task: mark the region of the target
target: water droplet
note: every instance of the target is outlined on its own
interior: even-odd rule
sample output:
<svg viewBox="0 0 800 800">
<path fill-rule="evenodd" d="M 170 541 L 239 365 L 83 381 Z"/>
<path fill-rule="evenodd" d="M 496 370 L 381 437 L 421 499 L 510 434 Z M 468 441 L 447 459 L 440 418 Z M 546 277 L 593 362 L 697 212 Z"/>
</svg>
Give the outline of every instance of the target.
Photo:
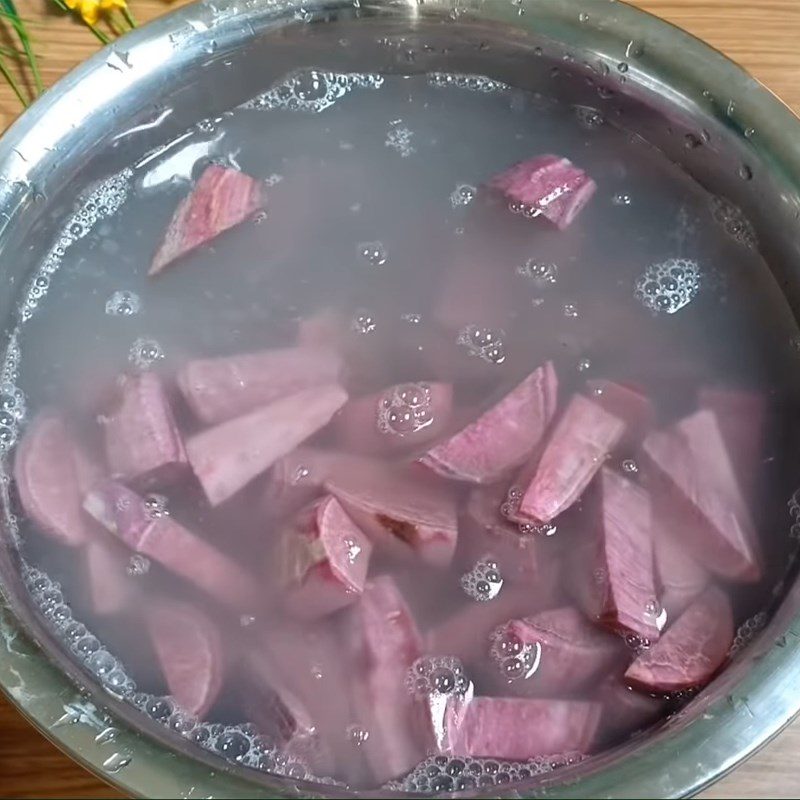
<svg viewBox="0 0 800 800">
<path fill-rule="evenodd" d="M 700 288 L 700 270 L 697 262 L 685 259 L 671 259 L 665 262 L 648 266 L 642 275 L 637 279 L 634 294 L 646 307 L 655 312 L 663 312 L 672 314 L 684 307 L 696 296 Z"/>
<path fill-rule="evenodd" d="M 623 192 L 619 192 L 614 194 L 612 198 L 612 204 L 616 206 L 627 206 L 631 205 L 632 200 L 630 195 Z"/>
<path fill-rule="evenodd" d="M 625 62 L 622 62 L 618 63 L 617 68 L 620 73 L 627 73 L 629 69 L 629 65 Z"/>
<path fill-rule="evenodd" d="M 141 306 L 141 302 L 139 296 L 131 291 L 120 290 L 114 292 L 109 298 L 105 305 L 105 314 L 112 316 L 131 316 L 139 313 Z"/>
<path fill-rule="evenodd" d="M 405 313 L 401 315 L 401 319 L 406 322 L 413 325 L 419 325 L 422 321 L 422 317 L 420 314 L 412 313 Z"/>
<path fill-rule="evenodd" d="M 377 240 L 372 242 L 363 242 L 358 245 L 357 250 L 359 256 L 365 261 L 372 266 L 381 266 L 385 264 L 387 260 L 387 252 L 383 244 Z"/>
<path fill-rule="evenodd" d="M 355 746 L 359 747 L 368 741 L 370 733 L 367 729 L 355 724 L 352 724 L 347 727 L 346 731 L 348 738 Z"/>
<path fill-rule="evenodd" d="M 597 109 L 585 106 L 575 106 L 575 112 L 579 123 L 584 129 L 591 130 L 601 127 L 604 123 L 605 119 L 601 112 Z"/>
<path fill-rule="evenodd" d="M 481 559 L 474 565 L 470 571 L 461 576 L 460 584 L 466 595 L 479 602 L 486 602 L 498 597 L 504 582 L 496 562 L 488 559 Z"/>
<path fill-rule="evenodd" d="M 582 358 L 578 363 L 578 368 L 577 366 L 579 372 L 584 372 L 588 371 L 591 367 L 591 360 L 588 358 Z"/>
<path fill-rule="evenodd" d="M 135 366 L 140 369 L 146 369 L 150 367 L 159 360 L 164 359 L 164 353 L 160 345 L 155 339 L 140 337 L 135 340 L 129 352 L 129 361 Z"/>
<path fill-rule="evenodd" d="M 623 471 L 627 473 L 632 474 L 638 473 L 639 469 L 638 465 L 634 459 L 629 459 L 622 460 L 622 467 Z"/>
<path fill-rule="evenodd" d="M 395 120 L 391 122 L 385 141 L 386 146 L 397 151 L 403 157 L 409 157 L 415 152 L 415 148 L 412 144 L 412 140 L 414 136 L 413 131 L 404 124 L 402 120 Z"/>
<path fill-rule="evenodd" d="M 468 325 L 459 332 L 457 339 L 457 344 L 464 346 L 470 354 L 490 363 L 499 365 L 505 361 L 505 349 L 504 345 L 505 333 L 502 329 L 492 329 L 474 325 Z"/>
<path fill-rule="evenodd" d="M 407 677 L 407 687 L 412 694 L 422 697 L 448 695 L 452 694 L 462 697 L 471 692 L 472 686 L 466 675 L 462 662 L 457 658 L 449 656 L 423 656 L 415 661 L 410 668 Z"/>
<path fill-rule="evenodd" d="M 558 266 L 554 263 L 543 262 L 532 258 L 517 268 L 517 274 L 533 282 L 537 287 L 542 288 L 547 285 L 552 285 L 557 282 Z"/>
<path fill-rule="evenodd" d="M 376 322 L 372 313 L 364 309 L 361 309 L 356 312 L 351 325 L 352 330 L 360 334 L 365 334 L 373 332 L 376 328 Z"/>
<path fill-rule="evenodd" d="M 450 202 L 452 207 L 455 208 L 466 206 L 473 200 L 477 193 L 477 190 L 475 186 L 468 184 L 458 184 L 450 195 Z"/>
<path fill-rule="evenodd" d="M 141 576 L 147 574 L 150 568 L 151 563 L 149 559 L 140 554 L 133 554 L 129 560 L 126 569 L 127 574 L 134 576 Z"/>
<path fill-rule="evenodd" d="M 583 23 L 584 23 L 588 22 L 590 18 L 589 14 L 585 12 L 581 12 L 579 15 L 579 21 Z"/>
<path fill-rule="evenodd" d="M 579 315 L 577 307 L 574 303 L 569 302 L 564 304 L 563 309 L 563 315 L 568 318 L 577 318 Z"/>
<path fill-rule="evenodd" d="M 157 494 L 150 494 L 144 497 L 143 503 L 146 515 L 153 520 L 169 516 L 168 503 L 168 498 L 163 495 Z"/>
<path fill-rule="evenodd" d="M 746 164 L 742 164 L 739 169 L 738 175 L 742 180 L 749 181 L 753 178 L 753 172 L 751 167 Z"/>
<path fill-rule="evenodd" d="M 115 741 L 119 732 L 115 727 L 107 727 L 95 736 L 95 742 L 98 744 L 106 744 Z"/>
<path fill-rule="evenodd" d="M 408 383 L 395 386 L 385 392 L 377 399 L 377 429 L 385 434 L 394 434 L 400 436 L 412 434 L 430 425 L 434 421 L 430 386 L 423 383 Z"/>
<path fill-rule="evenodd" d="M 102 766 L 104 770 L 112 774 L 119 772 L 131 763 L 132 757 L 126 753 L 119 752 L 110 756 L 103 762 Z"/>
<path fill-rule="evenodd" d="M 753 127 L 748 127 L 744 129 L 743 133 L 745 137 L 746 138 L 750 139 L 754 136 L 756 131 Z"/>
<path fill-rule="evenodd" d="M 241 627 L 248 627 L 252 625 L 256 620 L 255 616 L 250 615 L 242 614 L 239 619 L 239 623 Z"/>
</svg>

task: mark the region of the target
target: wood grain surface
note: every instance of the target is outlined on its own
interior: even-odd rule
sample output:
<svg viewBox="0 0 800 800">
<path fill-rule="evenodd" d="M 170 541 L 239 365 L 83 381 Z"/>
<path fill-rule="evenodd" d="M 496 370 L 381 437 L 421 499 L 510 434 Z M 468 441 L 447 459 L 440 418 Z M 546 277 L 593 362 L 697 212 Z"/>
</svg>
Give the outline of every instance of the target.
<svg viewBox="0 0 800 800">
<path fill-rule="evenodd" d="M 634 4 L 665 18 L 697 35 L 739 62 L 790 105 L 800 112 L 800 0 L 639 0 Z M 0 798 L 79 798 L 118 797 L 122 796 L 83 770 L 32 729 L 26 721 L 0 697 Z M 771 744 L 702 796 L 708 798 L 797 797 L 800 790 L 800 719 Z M 24 17 L 34 23 L 32 30 L 47 86 L 95 50 L 97 44 L 82 26 L 57 11 L 51 0 L 17 0 Z M 0 127 L 8 126 L 20 109 L 6 83 L 0 81 Z M 129 0 L 140 23 L 163 13 L 167 5 L 155 0 Z"/>
</svg>

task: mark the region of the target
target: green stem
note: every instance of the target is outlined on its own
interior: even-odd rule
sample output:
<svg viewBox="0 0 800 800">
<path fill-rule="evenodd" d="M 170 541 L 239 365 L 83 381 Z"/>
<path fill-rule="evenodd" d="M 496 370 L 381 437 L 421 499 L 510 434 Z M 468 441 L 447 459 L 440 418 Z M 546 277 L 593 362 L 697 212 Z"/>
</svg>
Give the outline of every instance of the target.
<svg viewBox="0 0 800 800">
<path fill-rule="evenodd" d="M 23 48 L 31 69 L 37 96 L 44 91 L 44 86 L 39 69 L 37 59 L 32 49 L 29 37 L 13 1 L 14 0 L 3 0 L 3 5 L 11 17 L 11 21 Z"/>
<path fill-rule="evenodd" d="M 29 103 L 22 92 L 20 87 L 13 75 L 9 70 L 4 60 L 0 57 L 0 73 L 7 81 L 23 106 L 23 107 L 28 108 Z"/>
<path fill-rule="evenodd" d="M 63 0 L 53 0 L 54 3 L 63 11 L 68 12 L 69 10 L 68 6 L 67 6 Z"/>
<path fill-rule="evenodd" d="M 110 44 L 110 39 L 104 32 L 100 30 L 95 26 L 87 24 L 87 26 L 96 38 L 104 45 Z"/>
<path fill-rule="evenodd" d="M 123 15 L 130 28 L 133 29 L 137 27 L 137 23 L 134 16 L 126 5 L 122 10 Z"/>
</svg>

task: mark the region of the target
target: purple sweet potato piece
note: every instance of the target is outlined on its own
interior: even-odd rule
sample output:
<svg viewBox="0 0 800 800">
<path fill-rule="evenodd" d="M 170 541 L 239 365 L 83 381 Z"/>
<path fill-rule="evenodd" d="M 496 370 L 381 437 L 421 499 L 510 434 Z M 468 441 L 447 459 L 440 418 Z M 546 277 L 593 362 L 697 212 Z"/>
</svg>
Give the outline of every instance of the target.
<svg viewBox="0 0 800 800">
<path fill-rule="evenodd" d="M 297 618 L 312 619 L 327 615 L 355 602 L 363 592 L 372 548 L 371 542 L 353 522 L 335 498 L 329 495 L 301 511 L 288 527 L 284 528 L 280 557 L 282 582 L 286 591 L 285 602 L 287 608 Z"/>
<path fill-rule="evenodd" d="M 136 481 L 141 484 L 156 482 L 161 483 L 179 478 L 189 470 L 184 445 L 161 378 L 153 372 L 145 372 L 139 375 L 123 376 L 114 410 L 104 419 L 104 428 L 106 455 L 113 476 L 128 481 Z"/>
<path fill-rule="evenodd" d="M 714 413 L 709 410 L 701 410 L 684 419 L 668 430 L 651 433 L 643 443 L 643 450 L 654 470 L 657 490 L 663 492 L 665 501 L 672 505 L 675 513 L 680 515 L 681 523 L 674 528 L 674 535 L 700 563 L 714 573 L 728 579 L 749 582 L 757 581 L 761 574 L 761 560 L 754 526 Z"/>
<path fill-rule="evenodd" d="M 603 683 L 595 699 L 603 706 L 601 721 L 601 746 L 608 746 L 617 743 L 622 736 L 627 737 L 633 732 L 641 730 L 654 723 L 664 711 L 665 703 L 663 699 L 642 694 L 631 689 L 618 678 L 612 677 Z"/>
<path fill-rule="evenodd" d="M 337 416 L 333 428 L 345 450 L 366 453 L 382 453 L 415 448 L 439 438 L 448 427 L 452 410 L 453 392 L 451 384 L 422 382 L 399 384 L 369 395 L 349 400 Z"/>
<path fill-rule="evenodd" d="M 347 393 L 337 384 L 325 384 L 281 399 L 247 414 L 196 434 L 185 443 L 189 461 L 210 503 L 215 506 L 226 500 L 271 466 L 277 459 L 289 452 L 326 425 L 334 414 L 347 400 Z"/>
<path fill-rule="evenodd" d="M 492 651 L 507 691 L 514 694 L 571 693 L 581 689 L 617 664 L 624 663 L 624 647 L 619 639 L 596 628 L 574 607 L 562 607 L 538 613 L 530 617 L 510 620 L 493 631 L 492 636 L 494 643 Z M 501 671 L 516 650 L 529 654 L 531 668 L 539 662 L 528 678 L 515 673 L 514 679 L 507 681 Z"/>
<path fill-rule="evenodd" d="M 758 471 L 762 462 L 767 406 L 765 395 L 756 392 L 741 390 L 706 387 L 699 391 L 699 406 L 713 411 L 744 495 L 748 502 L 753 502 L 758 482 Z"/>
<path fill-rule="evenodd" d="M 466 663 L 477 663 L 485 660 L 490 647 L 490 637 L 495 628 L 510 619 L 528 616 L 544 609 L 556 606 L 560 602 L 557 596 L 558 570 L 554 569 L 543 573 L 540 579 L 532 583 L 504 585 L 498 596 L 490 601 L 476 602 L 465 597 L 465 604 L 454 613 L 427 632 L 425 651 L 433 654 L 456 656 Z"/>
<path fill-rule="evenodd" d="M 148 620 L 149 634 L 170 693 L 180 707 L 195 717 L 202 719 L 216 700 L 222 687 L 225 663 L 222 641 L 216 625 L 205 615 L 192 605 L 181 602 L 162 602 L 153 611 Z"/>
<path fill-rule="evenodd" d="M 111 615 L 119 613 L 129 608 L 132 600 L 131 578 L 126 571 L 131 554 L 123 545 L 106 536 L 106 539 L 88 542 L 85 550 L 86 570 L 86 577 L 89 588 L 91 604 L 94 612 L 100 615 Z"/>
<path fill-rule="evenodd" d="M 156 275 L 173 262 L 195 249 L 209 242 L 223 232 L 243 222 L 264 204 L 261 182 L 237 170 L 212 164 L 206 168 L 187 197 L 178 204 L 151 265 L 149 275 Z"/>
<path fill-rule="evenodd" d="M 520 516 L 542 522 L 549 522 L 568 508 L 578 499 L 602 465 L 604 460 L 620 441 L 625 432 L 625 422 L 607 411 L 599 404 L 580 395 L 575 395 L 557 424 L 547 444 L 531 481 L 524 493 L 519 509 Z"/>
<path fill-rule="evenodd" d="M 570 700 L 484 697 L 475 697 L 470 702 L 462 704 L 454 703 L 448 708 L 446 734 L 443 752 L 449 755 L 464 757 L 485 757 L 514 760 L 521 760 L 569 752 L 585 754 L 590 752 L 596 736 L 602 708 L 599 703 Z"/>
<path fill-rule="evenodd" d="M 182 577 L 221 602 L 236 608 L 252 607 L 262 594 L 253 578 L 241 567 L 218 550 L 168 517 L 150 518 L 141 497 L 120 484 L 110 481 L 103 481 L 95 486 L 86 496 L 84 506 L 90 515 L 120 539 L 131 549 L 158 562 L 167 569 Z"/>
<path fill-rule="evenodd" d="M 351 681 L 346 654 L 336 630 L 327 623 L 322 625 L 309 625 L 286 627 L 271 627 L 258 645 L 246 653 L 244 665 L 248 684 L 256 689 L 265 701 L 264 707 L 253 707 L 253 718 L 262 733 L 282 740 L 286 755 L 299 756 L 319 774 L 339 776 L 348 781 L 360 776 L 360 755 L 347 732 L 348 727 L 356 722 L 347 688 Z M 247 706 L 252 707 L 251 698 L 247 696 Z"/>
<path fill-rule="evenodd" d="M 299 510 L 323 493 L 325 482 L 334 475 L 341 472 L 358 471 L 366 472 L 383 469 L 383 465 L 369 458 L 333 450 L 326 450 L 313 447 L 301 446 L 276 461 L 270 470 L 266 480 L 262 501 L 265 516 L 269 518 L 285 516 Z"/>
<path fill-rule="evenodd" d="M 506 501 L 506 489 L 503 483 L 488 487 L 477 486 L 471 490 L 465 512 L 466 525 L 462 529 L 461 539 L 465 545 L 459 548 L 472 563 L 487 554 L 499 565 L 503 578 L 516 578 L 527 581 L 541 573 L 539 537 L 521 534 L 519 525 L 505 518 L 500 510 Z"/>
<path fill-rule="evenodd" d="M 658 639 L 660 628 L 663 624 L 657 599 L 653 563 L 652 514 L 650 498 L 644 489 L 608 468 L 603 468 L 599 474 L 598 495 L 598 514 L 596 538 L 590 543 L 591 557 L 586 563 L 590 569 L 581 577 L 585 585 L 584 601 L 586 614 L 620 634 L 632 633 L 651 641 Z"/>
<path fill-rule="evenodd" d="M 352 519 L 370 538 L 376 546 L 397 557 L 404 558 L 414 554 L 432 566 L 446 567 L 452 559 L 457 542 L 458 526 L 455 500 L 448 487 L 423 475 L 413 475 L 413 469 L 402 469 L 389 465 L 375 465 L 366 460 L 358 461 L 354 460 L 332 474 L 325 482 L 325 488 L 336 496 Z"/>
<path fill-rule="evenodd" d="M 654 426 L 656 419 L 656 412 L 652 402 L 648 397 L 636 388 L 630 385 L 602 379 L 587 381 L 587 388 L 593 400 L 599 404 L 607 411 L 626 423 L 625 441 L 630 445 L 638 444 L 650 431 Z"/>
<path fill-rule="evenodd" d="M 542 439 L 555 412 L 558 382 L 552 363 L 548 362 L 529 376 L 499 402 L 451 438 L 428 451 L 419 461 L 434 471 L 447 477 L 477 483 L 492 483 L 527 459 Z"/>
<path fill-rule="evenodd" d="M 697 562 L 689 550 L 681 541 L 679 529 L 685 524 L 682 509 L 669 502 L 669 496 L 664 496 L 655 486 L 651 496 L 653 519 L 653 537 L 656 574 L 660 588 L 660 597 L 661 605 L 666 612 L 668 622 L 673 620 L 709 585 L 710 577 L 706 569 Z"/>
<path fill-rule="evenodd" d="M 524 213 L 544 216 L 562 230 L 568 227 L 591 198 L 597 188 L 595 182 L 567 159 L 552 155 L 544 155 L 520 162 L 492 178 L 488 183 L 489 187 L 503 193 L 510 203 L 524 207 Z"/>
<path fill-rule="evenodd" d="M 184 365 L 177 375 L 178 386 L 195 416 L 204 423 L 213 424 L 228 420 L 303 390 L 338 381 L 342 366 L 341 358 L 329 347 L 291 347 L 233 356 L 193 360 Z"/>
<path fill-rule="evenodd" d="M 352 608 L 347 624 L 346 640 L 354 660 L 354 671 L 349 682 L 352 688 L 354 706 L 361 727 L 369 732 L 369 738 L 361 745 L 376 782 L 380 784 L 406 773 L 423 760 L 432 742 L 426 741 L 425 728 L 419 702 L 409 691 L 406 683 L 409 670 L 422 653 L 422 641 L 414 620 L 403 597 L 390 577 L 383 576 L 369 582 L 360 602 Z"/>
<path fill-rule="evenodd" d="M 85 543 L 91 539 L 92 523 L 82 509 L 83 491 L 100 471 L 89 457 L 78 445 L 61 416 L 51 412 L 43 412 L 32 422 L 16 451 L 14 470 L 15 481 L 23 509 L 40 530 L 63 544 L 75 546 Z"/>
<path fill-rule="evenodd" d="M 711 680 L 726 661 L 734 636 L 734 626 L 730 603 L 724 592 L 712 586 L 694 601 L 650 649 L 644 650 L 630 666 L 625 674 L 626 681 L 636 688 L 646 692 L 666 693 L 704 686 Z"/>
</svg>

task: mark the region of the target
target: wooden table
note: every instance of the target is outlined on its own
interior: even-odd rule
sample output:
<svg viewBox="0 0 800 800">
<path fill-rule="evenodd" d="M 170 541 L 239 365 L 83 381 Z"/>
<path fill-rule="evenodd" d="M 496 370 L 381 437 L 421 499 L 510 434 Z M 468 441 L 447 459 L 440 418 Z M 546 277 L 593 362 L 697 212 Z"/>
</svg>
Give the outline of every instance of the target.
<svg viewBox="0 0 800 800">
<path fill-rule="evenodd" d="M 800 0 L 636 0 L 636 4 L 685 28 L 725 52 L 739 62 L 799 112 L 800 104 Z M 115 792 L 74 764 L 40 736 L 0 698 L 0 798 L 43 797 L 120 797 Z M 800 785 L 800 764 L 793 759 L 800 750 L 800 724 L 799 720 L 773 743 L 705 794 L 703 798 L 797 797 Z M 41 55 L 44 79 L 48 85 L 95 50 L 95 43 L 86 30 L 58 12 L 53 13 L 51 0 L 17 0 L 24 16 L 39 23 L 35 29 L 36 50 Z M 0 127 L 5 127 L 18 112 L 18 104 L 6 84 L 0 81 Z M 128 0 L 140 22 L 164 12 L 165 5 L 155 0 Z"/>
</svg>

